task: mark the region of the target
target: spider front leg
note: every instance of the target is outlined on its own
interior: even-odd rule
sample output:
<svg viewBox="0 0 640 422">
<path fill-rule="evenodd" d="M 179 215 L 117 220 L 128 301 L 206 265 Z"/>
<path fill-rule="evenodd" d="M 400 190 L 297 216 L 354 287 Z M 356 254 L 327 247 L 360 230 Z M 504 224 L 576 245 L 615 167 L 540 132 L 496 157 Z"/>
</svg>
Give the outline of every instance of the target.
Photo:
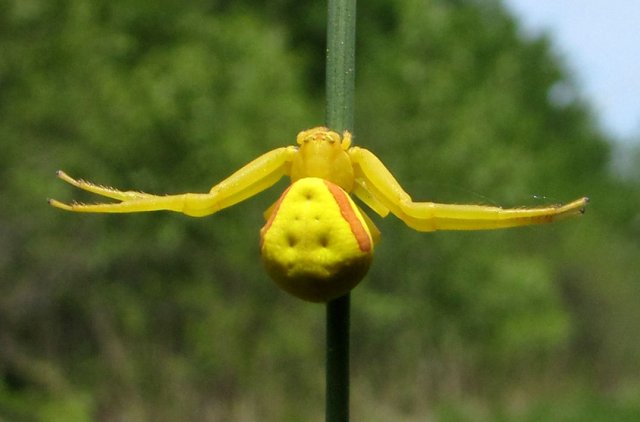
<svg viewBox="0 0 640 422">
<path fill-rule="evenodd" d="M 57 177 L 78 188 L 103 196 L 121 201 L 116 203 L 83 204 L 75 202 L 68 204 L 52 199 L 47 200 L 50 205 L 67 211 L 97 213 L 126 213 L 165 210 L 181 212 L 191 216 L 203 216 L 209 214 L 215 203 L 215 198 L 208 194 L 194 194 L 190 193 L 177 195 L 154 195 L 136 191 L 122 191 L 109 187 L 96 185 L 86 181 L 74 179 L 62 171 L 57 171 Z"/>
<path fill-rule="evenodd" d="M 124 191 L 97 185 L 81 180 L 75 180 L 62 171 L 57 172 L 58 177 L 70 184 L 81 189 L 106 197 L 121 201 L 116 203 L 84 204 L 76 203 L 66 204 L 56 200 L 48 200 L 52 206 L 69 211 L 80 212 L 105 213 L 123 213 L 165 210 L 179 212 L 195 217 L 206 216 L 242 201 L 266 189 L 274 184 L 289 171 L 290 163 L 297 150 L 293 147 L 277 148 L 263 155 L 246 165 L 212 188 L 209 193 L 189 193 L 174 195 L 155 195 L 133 191 Z"/>
<path fill-rule="evenodd" d="M 472 230 L 495 229 L 536 224 L 548 223 L 565 217 L 582 214 L 589 199 L 584 197 L 565 205 L 536 208 L 523 208 L 505 209 L 498 207 L 474 205 L 441 204 L 429 202 L 414 202 L 380 160 L 372 153 L 364 149 L 354 147 L 348 151 L 354 167 L 357 185 L 375 199 L 375 203 L 381 204 L 412 228 L 419 231 L 452 230 Z M 365 203 L 372 202 L 366 195 L 361 195 L 356 189 L 355 194 L 361 197 Z M 373 210 L 384 216 L 377 207 Z"/>
</svg>

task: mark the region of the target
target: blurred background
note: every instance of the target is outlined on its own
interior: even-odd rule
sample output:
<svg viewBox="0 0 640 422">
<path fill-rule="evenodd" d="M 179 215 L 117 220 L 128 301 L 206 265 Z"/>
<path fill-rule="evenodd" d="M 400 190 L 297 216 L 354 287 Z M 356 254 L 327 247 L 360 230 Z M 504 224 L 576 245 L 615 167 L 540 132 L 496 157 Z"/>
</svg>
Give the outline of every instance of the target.
<svg viewBox="0 0 640 422">
<path fill-rule="evenodd" d="M 287 181 L 244 203 L 202 220 L 171 213 L 111 215 L 71 214 L 47 207 L 45 198 L 96 200 L 54 178 L 57 168 L 100 184 L 155 193 L 203 192 L 253 158 L 276 147 L 293 144 L 298 131 L 324 123 L 325 2 L 289 1 L 1 0 L 0 21 L 0 421 L 321 421 L 324 417 L 324 307 L 300 301 L 278 290 L 262 270 L 257 246 L 263 211 L 279 196 Z M 392 217 L 374 220 L 383 233 L 370 274 L 352 294 L 352 418 L 364 421 L 464 420 L 556 421 L 636 421 L 640 414 L 640 169 L 638 143 L 617 144 L 605 134 L 564 59 L 546 36 L 526 37 L 500 0 L 371 0 L 358 5 L 356 143 L 377 153 L 416 200 L 525 206 L 565 202 L 586 195 L 592 200 L 585 217 L 557 224 L 491 232 L 416 233 Z"/>
</svg>

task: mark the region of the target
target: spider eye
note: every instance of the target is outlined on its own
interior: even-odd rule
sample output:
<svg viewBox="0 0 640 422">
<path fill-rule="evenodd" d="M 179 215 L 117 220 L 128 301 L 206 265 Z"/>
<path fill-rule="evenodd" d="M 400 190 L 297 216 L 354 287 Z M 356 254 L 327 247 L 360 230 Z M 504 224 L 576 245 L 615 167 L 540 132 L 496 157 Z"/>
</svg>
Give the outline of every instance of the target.
<svg viewBox="0 0 640 422">
<path fill-rule="evenodd" d="M 339 144 L 340 140 L 340 135 L 335 132 L 331 131 L 329 131 L 324 135 L 323 139 L 331 144 L 335 144 L 337 141 Z"/>
</svg>

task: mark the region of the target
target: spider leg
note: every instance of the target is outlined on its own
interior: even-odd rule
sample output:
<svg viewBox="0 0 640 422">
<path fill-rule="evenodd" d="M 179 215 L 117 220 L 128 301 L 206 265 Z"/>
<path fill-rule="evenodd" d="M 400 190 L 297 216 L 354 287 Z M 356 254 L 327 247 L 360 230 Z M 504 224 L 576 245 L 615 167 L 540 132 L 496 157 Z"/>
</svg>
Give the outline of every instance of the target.
<svg viewBox="0 0 640 422">
<path fill-rule="evenodd" d="M 278 148 L 262 155 L 246 165 L 218 184 L 212 187 L 209 194 L 218 196 L 220 209 L 231 206 L 257 194 L 270 187 L 280 180 L 284 175 L 290 175 L 291 162 L 299 150 L 295 147 L 291 146 Z"/>
<path fill-rule="evenodd" d="M 110 187 L 98 185 L 92 183 L 81 179 L 73 179 L 62 170 L 58 170 L 55 175 L 62 180 L 80 189 L 103 196 L 122 201 L 134 199 L 137 199 L 154 196 L 143 192 L 133 191 L 121 191 Z"/>
<path fill-rule="evenodd" d="M 404 214 L 400 217 L 408 226 L 420 231 L 449 230 L 477 230 L 496 229 L 538 224 L 548 223 L 572 216 L 584 213 L 585 207 L 588 202 L 588 198 L 581 198 L 567 204 L 535 208 L 517 208 L 505 209 L 498 207 L 475 205 L 441 204 L 428 202 L 411 202 L 400 204 Z"/>
<path fill-rule="evenodd" d="M 581 198 L 563 206 L 552 206 L 537 208 L 523 208 L 503 209 L 498 207 L 474 205 L 441 204 L 429 202 L 414 202 L 380 160 L 370 151 L 356 147 L 352 147 L 349 152 L 354 168 L 355 177 L 362 180 L 359 186 L 409 226 L 419 231 L 450 230 L 475 230 L 504 228 L 552 222 L 562 218 L 583 213 L 589 198 Z M 366 195 L 361 195 L 359 191 L 353 191 L 367 203 Z"/>
<path fill-rule="evenodd" d="M 67 211 L 101 213 L 122 213 L 166 210 L 180 212 L 190 216 L 198 217 L 211 214 L 242 201 L 266 189 L 276 183 L 283 175 L 288 174 L 292 158 L 297 152 L 296 147 L 286 147 L 276 149 L 265 154 L 252 161 L 212 188 L 209 193 L 189 193 L 174 195 L 155 195 L 133 191 L 122 191 L 112 188 L 97 185 L 81 180 L 75 180 L 62 171 L 57 172 L 58 177 L 70 184 L 81 189 L 122 202 L 113 203 L 86 204 L 76 203 L 67 204 L 53 199 L 48 200 L 50 205 Z"/>
<path fill-rule="evenodd" d="M 123 213 L 142 212 L 164 210 L 180 212 L 190 216 L 197 217 L 208 215 L 213 213 L 218 210 L 215 196 L 208 194 L 200 194 L 189 193 L 185 194 L 160 196 L 147 194 L 143 197 L 125 200 L 121 202 L 115 203 L 84 204 L 75 202 L 68 204 L 52 199 L 48 201 L 51 206 L 69 211 L 95 213 Z"/>
<path fill-rule="evenodd" d="M 48 201 L 51 206 L 69 211 L 99 213 L 119 213 L 140 212 L 162 210 L 168 210 L 180 212 L 193 216 L 203 216 L 215 211 L 215 197 L 208 194 L 188 194 L 159 196 L 135 191 L 122 191 L 109 187 L 96 185 L 87 181 L 74 179 L 62 171 L 58 171 L 57 176 L 64 181 L 83 190 L 121 201 L 116 203 L 83 204 L 75 202 L 70 204 L 63 203 L 54 199 Z"/>
<path fill-rule="evenodd" d="M 351 193 L 355 195 L 379 215 L 382 217 L 386 217 L 389 213 L 389 209 L 382 204 L 377 198 L 373 196 L 369 190 L 366 182 L 359 178 L 354 179 L 354 185 L 353 189 Z"/>
</svg>

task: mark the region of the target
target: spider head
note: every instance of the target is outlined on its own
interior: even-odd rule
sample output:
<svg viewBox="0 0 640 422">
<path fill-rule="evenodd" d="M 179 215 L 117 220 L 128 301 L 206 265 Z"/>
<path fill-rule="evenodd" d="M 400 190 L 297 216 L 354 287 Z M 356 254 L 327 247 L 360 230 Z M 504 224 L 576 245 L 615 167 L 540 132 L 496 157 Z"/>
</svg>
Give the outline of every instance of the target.
<svg viewBox="0 0 640 422">
<path fill-rule="evenodd" d="M 354 181 L 353 168 L 348 152 L 351 142 L 351 134 L 345 130 L 343 136 L 325 127 L 316 127 L 300 132 L 297 137 L 298 151 L 293 161 L 289 175 L 294 182 L 302 178 L 315 177 L 330 181 L 348 192 L 352 190 Z"/>
<path fill-rule="evenodd" d="M 344 131 L 342 139 L 339 134 L 325 127 L 316 127 L 300 132 L 297 136 L 297 144 L 301 146 L 312 142 L 315 143 L 321 143 L 326 142 L 330 144 L 338 146 L 345 150 L 349 149 L 351 142 L 351 135 L 348 131 Z"/>
</svg>

